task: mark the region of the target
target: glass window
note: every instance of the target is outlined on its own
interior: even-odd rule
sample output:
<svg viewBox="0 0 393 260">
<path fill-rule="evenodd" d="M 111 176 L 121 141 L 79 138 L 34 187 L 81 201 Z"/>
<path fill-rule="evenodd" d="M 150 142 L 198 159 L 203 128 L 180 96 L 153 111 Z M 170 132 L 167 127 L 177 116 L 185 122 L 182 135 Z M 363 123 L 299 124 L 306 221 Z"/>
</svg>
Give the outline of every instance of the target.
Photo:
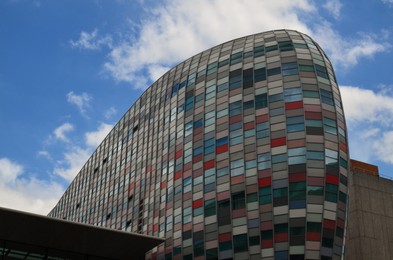
<svg viewBox="0 0 393 260">
<path fill-rule="evenodd" d="M 265 68 L 256 69 L 254 72 L 254 81 L 255 83 L 258 82 L 266 80 L 266 68 L 264 67 Z"/>
<path fill-rule="evenodd" d="M 323 103 L 330 105 L 334 105 L 333 97 L 331 92 L 323 89 L 320 89 L 321 95 L 322 104 Z"/>
<path fill-rule="evenodd" d="M 275 68 L 267 69 L 267 76 L 272 76 L 276 75 L 281 74 L 281 67 L 277 67 Z"/>
<path fill-rule="evenodd" d="M 269 46 L 265 47 L 265 51 L 268 52 L 275 51 L 273 50 L 278 50 L 278 45 L 272 45 L 274 46 Z"/>
<path fill-rule="evenodd" d="M 216 203 L 215 199 L 210 199 L 212 200 L 206 200 L 204 206 L 204 213 L 205 217 L 207 217 L 211 216 L 216 215 Z"/>
<path fill-rule="evenodd" d="M 218 63 L 218 67 L 222 67 L 229 64 L 229 59 L 224 59 L 226 60 L 221 61 Z"/>
<path fill-rule="evenodd" d="M 232 194 L 232 208 L 233 210 L 245 208 L 245 193 L 246 192 L 243 191 L 239 192 Z"/>
<path fill-rule="evenodd" d="M 283 63 L 282 66 L 282 75 L 285 76 L 295 75 L 298 74 L 298 67 L 296 62 L 291 62 L 289 63 Z"/>
<path fill-rule="evenodd" d="M 240 235 L 235 235 L 233 236 L 234 252 L 236 253 L 241 252 L 248 251 L 248 239 L 247 234 L 242 234 Z"/>
<path fill-rule="evenodd" d="M 230 103 L 229 106 L 229 115 L 232 116 L 242 114 L 242 101 L 238 101 L 236 102 Z"/>
<path fill-rule="evenodd" d="M 324 123 L 324 128 L 325 132 L 335 135 L 337 135 L 337 126 L 336 121 L 326 117 L 325 116 L 323 121 Z"/>
<path fill-rule="evenodd" d="M 254 49 L 254 58 L 262 56 L 265 54 L 265 50 L 264 46 L 256 46 Z"/>
<path fill-rule="evenodd" d="M 258 109 L 267 107 L 267 93 L 263 93 L 265 94 L 257 95 L 255 97 L 255 109 Z"/>
<path fill-rule="evenodd" d="M 226 200 L 218 201 L 217 205 L 218 205 L 217 219 L 218 225 L 219 226 L 227 225 L 231 224 L 230 204 L 230 203 L 228 199 Z"/>
<path fill-rule="evenodd" d="M 237 160 L 231 161 L 231 176 L 237 176 L 243 174 L 244 174 L 244 159 L 239 159 Z"/>
<path fill-rule="evenodd" d="M 285 51 L 289 51 L 294 49 L 292 41 L 281 41 L 283 42 L 278 42 L 278 45 L 281 52 Z"/>
<path fill-rule="evenodd" d="M 271 168 L 270 153 L 262 153 L 264 154 L 259 154 L 257 158 L 258 162 L 258 170 L 262 170 L 266 169 Z"/>
<path fill-rule="evenodd" d="M 284 98 L 285 102 L 290 102 L 301 101 L 302 99 L 302 89 L 299 87 L 294 87 L 296 88 L 292 88 L 284 89 Z"/>
<path fill-rule="evenodd" d="M 241 62 L 243 58 L 243 52 L 237 52 L 239 53 L 232 54 L 230 58 L 230 63 L 231 65 Z"/>
<path fill-rule="evenodd" d="M 325 67 L 318 64 L 315 64 L 316 72 L 318 76 L 323 77 L 321 78 L 329 79 L 327 71 Z"/>
<path fill-rule="evenodd" d="M 243 87 L 244 89 L 248 88 L 253 87 L 253 69 L 251 68 L 249 69 L 247 69 L 243 71 Z"/>
<path fill-rule="evenodd" d="M 232 90 L 241 87 L 242 82 L 242 71 L 241 69 L 237 69 L 239 70 L 231 71 L 229 74 L 229 89 Z"/>
</svg>

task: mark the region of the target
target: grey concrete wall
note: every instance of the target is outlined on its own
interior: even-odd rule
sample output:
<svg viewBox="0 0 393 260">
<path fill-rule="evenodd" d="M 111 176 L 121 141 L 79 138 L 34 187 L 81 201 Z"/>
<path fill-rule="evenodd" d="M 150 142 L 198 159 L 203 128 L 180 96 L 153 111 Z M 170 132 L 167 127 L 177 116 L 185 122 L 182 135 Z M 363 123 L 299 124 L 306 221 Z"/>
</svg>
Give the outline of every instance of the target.
<svg viewBox="0 0 393 260">
<path fill-rule="evenodd" d="M 375 176 L 370 175 L 363 173 L 353 173 L 350 179 L 350 190 L 349 211 L 346 247 L 346 259 L 351 260 L 357 260 L 361 259 L 368 260 L 380 260 L 393 259 L 393 181 Z"/>
</svg>

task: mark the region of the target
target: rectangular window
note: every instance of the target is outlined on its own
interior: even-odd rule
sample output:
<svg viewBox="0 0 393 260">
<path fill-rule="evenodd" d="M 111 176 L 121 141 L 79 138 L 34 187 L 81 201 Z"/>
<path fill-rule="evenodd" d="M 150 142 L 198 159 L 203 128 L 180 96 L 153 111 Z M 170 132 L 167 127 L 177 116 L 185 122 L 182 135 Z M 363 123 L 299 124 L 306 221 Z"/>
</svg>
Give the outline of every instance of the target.
<svg viewBox="0 0 393 260">
<path fill-rule="evenodd" d="M 232 194 L 232 208 L 233 210 L 245 208 L 245 193 L 246 192 L 243 191 L 239 192 Z"/>
<path fill-rule="evenodd" d="M 216 215 L 216 203 L 215 199 L 209 199 L 211 200 L 206 200 L 204 206 L 204 216 L 207 217 L 211 216 Z"/>
<path fill-rule="evenodd" d="M 259 109 L 267 107 L 267 93 L 263 93 L 265 94 L 256 95 L 255 98 L 255 109 Z"/>
<path fill-rule="evenodd" d="M 327 71 L 325 67 L 318 64 L 315 64 L 316 72 L 318 76 L 323 77 L 321 78 L 329 79 Z"/>
<path fill-rule="evenodd" d="M 242 101 L 239 101 L 231 103 L 229 105 L 229 115 L 232 116 L 238 115 L 242 114 Z"/>
<path fill-rule="evenodd" d="M 285 76 L 295 75 L 298 74 L 298 67 L 296 62 L 291 62 L 289 63 L 283 63 L 282 66 L 282 75 Z"/>
<path fill-rule="evenodd" d="M 277 67 L 275 68 L 267 69 L 267 76 L 272 76 L 276 75 L 281 74 L 281 67 Z"/>
<path fill-rule="evenodd" d="M 334 105 L 333 97 L 331 92 L 323 89 L 320 89 L 321 95 L 322 104 L 323 103 L 330 105 Z"/>
<path fill-rule="evenodd" d="M 260 154 L 257 156 L 258 170 L 262 170 L 271 168 L 271 164 L 270 153 L 262 153 L 264 154 Z"/>
<path fill-rule="evenodd" d="M 230 58 L 230 64 L 233 65 L 242 61 L 243 57 L 243 52 L 237 52 L 239 53 L 232 54 Z"/>
<path fill-rule="evenodd" d="M 281 41 L 283 42 L 278 42 L 278 45 L 281 52 L 286 51 L 290 51 L 294 49 L 292 41 Z"/>
<path fill-rule="evenodd" d="M 292 88 L 284 89 L 284 98 L 285 102 L 290 102 L 301 101 L 302 99 L 302 89 L 299 87 L 296 87 Z"/>
<path fill-rule="evenodd" d="M 301 147 L 299 148 L 292 148 L 288 149 L 288 165 L 291 165 L 302 164 L 306 163 L 306 149 L 305 147 Z"/>
<path fill-rule="evenodd" d="M 254 70 L 254 81 L 255 83 L 258 82 L 266 80 L 266 68 L 264 68 L 266 67 Z"/>
<path fill-rule="evenodd" d="M 264 122 L 262 123 L 256 124 L 256 130 L 257 138 L 268 138 L 270 135 L 269 122 Z"/>
<path fill-rule="evenodd" d="M 218 201 L 218 207 L 217 218 L 218 226 L 228 225 L 231 224 L 231 220 L 230 205 L 229 199 L 226 200 Z"/>
<path fill-rule="evenodd" d="M 265 50 L 264 46 L 256 46 L 254 49 L 254 58 L 262 56 L 265 54 Z"/>
<path fill-rule="evenodd" d="M 242 76 L 242 70 L 240 69 L 232 71 L 229 74 L 229 89 L 231 90 L 242 87 L 241 86 Z"/>
<path fill-rule="evenodd" d="M 243 87 L 244 89 L 248 88 L 253 87 L 253 69 L 251 68 L 249 69 L 247 69 L 243 71 Z"/>
<path fill-rule="evenodd" d="M 326 117 L 325 116 L 323 122 L 324 124 L 324 128 L 325 132 L 335 135 L 337 135 L 337 126 L 336 121 Z"/>
<path fill-rule="evenodd" d="M 209 64 L 207 66 L 207 70 L 206 74 L 209 75 L 216 72 L 217 70 L 218 63 L 216 61 L 215 63 Z"/>
<path fill-rule="evenodd" d="M 244 174 L 244 159 L 240 159 L 232 161 L 231 161 L 230 165 L 231 167 L 231 175 L 232 177 Z"/>
<path fill-rule="evenodd" d="M 288 133 L 295 132 L 304 131 L 304 117 L 302 116 L 297 116 L 295 117 L 288 117 L 286 121 L 287 131 Z"/>
</svg>

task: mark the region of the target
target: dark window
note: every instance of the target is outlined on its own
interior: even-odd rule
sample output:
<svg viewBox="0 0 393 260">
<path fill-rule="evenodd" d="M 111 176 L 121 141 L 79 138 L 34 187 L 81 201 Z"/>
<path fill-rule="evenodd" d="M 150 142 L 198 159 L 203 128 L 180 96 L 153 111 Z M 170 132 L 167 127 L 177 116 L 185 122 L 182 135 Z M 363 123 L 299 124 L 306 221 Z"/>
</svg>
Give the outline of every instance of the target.
<svg viewBox="0 0 393 260">
<path fill-rule="evenodd" d="M 230 103 L 229 106 L 229 115 L 232 116 L 242 114 L 242 101 L 238 101 L 236 102 Z"/>
<path fill-rule="evenodd" d="M 232 194 L 232 206 L 233 210 L 245 208 L 245 194 L 243 190 L 242 192 L 240 192 Z"/>
<path fill-rule="evenodd" d="M 241 62 L 243 58 L 243 52 L 237 52 L 239 53 L 232 54 L 230 58 L 230 63 L 231 65 Z"/>
<path fill-rule="evenodd" d="M 293 46 L 292 41 L 284 41 L 282 42 L 278 42 L 278 45 L 281 52 L 285 51 L 289 51 L 294 49 Z"/>
<path fill-rule="evenodd" d="M 247 88 L 253 87 L 253 70 L 252 68 L 250 69 L 244 70 L 243 73 L 243 87 L 244 89 Z"/>
<path fill-rule="evenodd" d="M 261 69 L 256 69 L 254 72 L 254 82 L 257 82 L 266 80 L 266 68 L 259 68 Z"/>
<path fill-rule="evenodd" d="M 234 247 L 234 251 L 235 253 L 247 251 L 248 249 L 248 241 L 247 234 L 240 234 L 242 235 L 237 235 L 233 236 Z"/>
<path fill-rule="evenodd" d="M 267 93 L 263 93 L 265 94 L 257 95 L 255 97 L 255 109 L 258 109 L 267 107 Z"/>
<path fill-rule="evenodd" d="M 298 67 L 296 62 L 292 62 L 290 63 L 283 63 L 282 66 L 282 75 L 285 76 L 295 75 L 298 74 Z"/>
<path fill-rule="evenodd" d="M 266 52 L 266 53 L 272 51 L 278 50 L 278 45 L 274 45 L 272 46 L 268 46 L 265 48 Z"/>
<path fill-rule="evenodd" d="M 331 92 L 323 89 L 320 90 L 321 94 L 321 97 L 322 103 L 329 104 L 327 105 L 331 105 L 333 106 L 334 104 L 333 97 Z"/>
<path fill-rule="evenodd" d="M 229 89 L 232 90 L 241 87 L 242 74 L 242 70 L 240 69 L 233 71 L 230 72 L 229 77 Z"/>
<path fill-rule="evenodd" d="M 218 207 L 217 218 L 218 226 L 228 225 L 231 224 L 230 203 L 228 199 L 227 200 L 219 201 L 218 203 Z"/>
<path fill-rule="evenodd" d="M 281 67 L 277 67 L 275 68 L 267 69 L 267 76 L 272 76 L 276 75 L 281 74 Z"/>
<path fill-rule="evenodd" d="M 262 56 L 265 54 L 265 50 L 264 46 L 258 46 L 254 48 L 254 58 Z"/>
<path fill-rule="evenodd" d="M 328 79 L 329 79 L 328 76 L 328 75 L 327 71 L 325 67 L 317 64 L 315 64 L 316 71 L 317 75 L 323 78 Z"/>
</svg>

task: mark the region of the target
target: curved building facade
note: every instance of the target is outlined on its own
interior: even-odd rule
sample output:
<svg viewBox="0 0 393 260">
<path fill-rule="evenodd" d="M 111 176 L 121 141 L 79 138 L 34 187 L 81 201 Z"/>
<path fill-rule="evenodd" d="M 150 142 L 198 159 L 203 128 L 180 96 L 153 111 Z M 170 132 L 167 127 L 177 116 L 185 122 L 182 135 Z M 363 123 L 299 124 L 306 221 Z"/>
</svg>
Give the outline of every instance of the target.
<svg viewBox="0 0 393 260">
<path fill-rule="evenodd" d="M 54 217 L 166 238 L 166 242 L 149 253 L 146 259 L 338 259 L 342 256 L 346 217 L 348 158 L 345 120 L 339 90 L 331 64 L 319 46 L 308 36 L 293 30 L 278 30 L 248 36 L 224 43 L 191 57 L 170 70 L 148 88 L 119 121 L 86 163 L 49 215 Z"/>
</svg>

